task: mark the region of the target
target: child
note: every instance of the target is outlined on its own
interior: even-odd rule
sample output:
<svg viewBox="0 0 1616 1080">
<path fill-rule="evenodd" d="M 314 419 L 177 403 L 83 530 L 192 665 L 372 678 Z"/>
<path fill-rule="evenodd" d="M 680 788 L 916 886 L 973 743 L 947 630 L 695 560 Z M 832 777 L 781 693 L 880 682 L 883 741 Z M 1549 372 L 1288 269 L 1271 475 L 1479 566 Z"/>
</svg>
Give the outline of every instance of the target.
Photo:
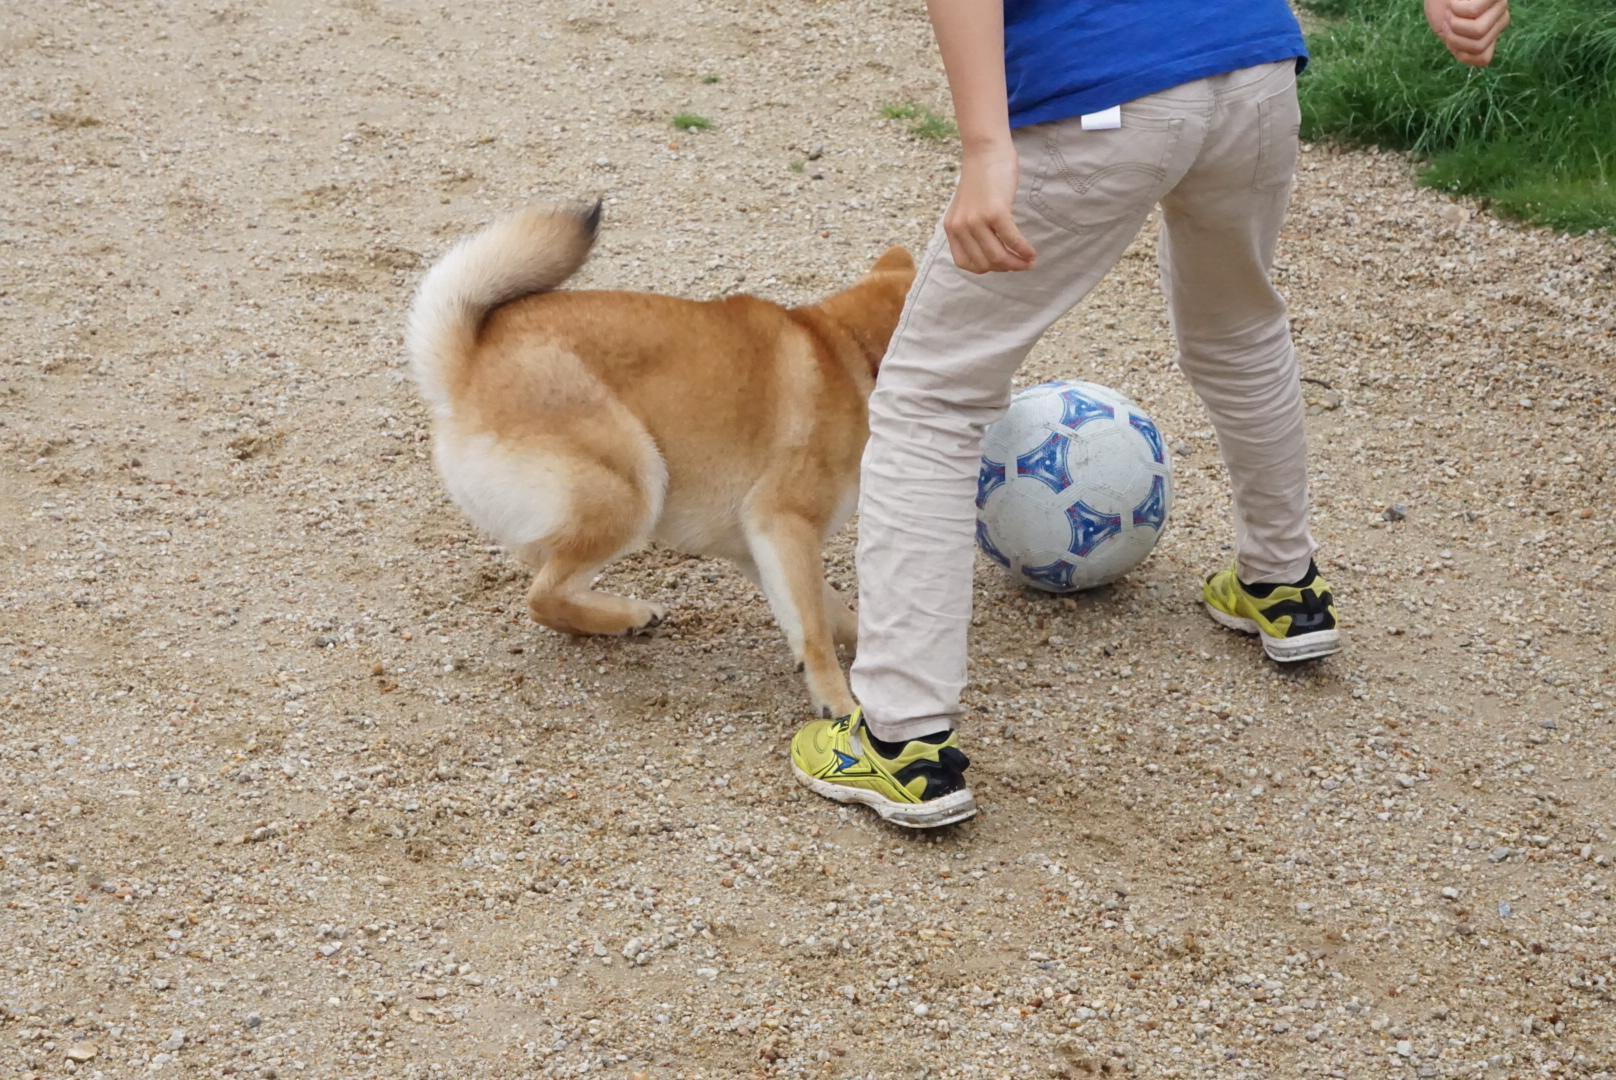
<svg viewBox="0 0 1616 1080">
<path fill-rule="evenodd" d="M 954 100 L 963 154 L 959 187 L 923 260 L 870 401 L 870 437 L 863 459 L 858 550 L 859 646 L 851 687 L 862 707 L 846 718 L 809 723 L 792 740 L 797 777 L 829 799 L 865 803 L 896 824 L 922 829 L 962 820 L 976 813 L 957 736 L 971 608 L 975 487 L 982 431 L 1007 408 L 1012 375 L 1042 332 L 1083 298 L 1118 260 L 1158 203 L 1163 208 L 1158 260 L 1183 370 L 1210 413 L 1232 484 L 1236 517 L 1235 563 L 1205 581 L 1206 610 L 1220 624 L 1258 635 L 1273 660 L 1294 661 L 1326 655 L 1340 646 L 1331 592 L 1312 560 L 1315 545 L 1309 533 L 1302 395 L 1284 304 L 1268 280 L 1272 257 L 1292 185 L 1299 119 L 1294 76 L 1307 61 L 1300 28 L 1284 0 L 929 0 L 930 13 Z M 1507 0 L 1424 0 L 1431 27 L 1461 63 L 1485 65 L 1508 18 Z"/>
</svg>

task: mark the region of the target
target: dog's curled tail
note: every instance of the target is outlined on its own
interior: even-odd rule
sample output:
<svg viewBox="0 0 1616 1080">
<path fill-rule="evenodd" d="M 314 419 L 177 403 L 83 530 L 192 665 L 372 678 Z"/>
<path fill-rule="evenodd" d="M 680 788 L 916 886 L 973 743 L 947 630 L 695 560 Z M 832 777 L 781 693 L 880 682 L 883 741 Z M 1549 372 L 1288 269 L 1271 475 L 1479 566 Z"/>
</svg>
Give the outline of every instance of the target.
<svg viewBox="0 0 1616 1080">
<path fill-rule="evenodd" d="M 450 407 L 449 381 L 451 372 L 470 357 L 479 329 L 489 312 L 511 300 L 556 289 L 581 267 L 593 245 L 602 209 L 598 202 L 570 207 L 533 207 L 508 215 L 455 245 L 426 274 L 410 309 L 405 344 L 413 375 L 427 401 L 439 412 Z"/>
</svg>

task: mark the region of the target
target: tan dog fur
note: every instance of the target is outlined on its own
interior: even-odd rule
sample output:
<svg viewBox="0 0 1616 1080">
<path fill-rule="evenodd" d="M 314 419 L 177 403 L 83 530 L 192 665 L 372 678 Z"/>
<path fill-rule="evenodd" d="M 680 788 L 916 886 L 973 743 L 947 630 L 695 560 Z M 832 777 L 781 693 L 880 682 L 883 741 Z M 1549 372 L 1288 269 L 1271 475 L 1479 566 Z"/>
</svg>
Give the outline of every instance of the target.
<svg viewBox="0 0 1616 1080">
<path fill-rule="evenodd" d="M 435 458 L 450 494 L 469 517 L 535 571 L 526 602 L 536 622 L 572 634 L 623 634 L 650 628 L 667 614 L 664 605 L 592 591 L 591 581 L 605 565 L 653 540 L 685 552 L 729 558 L 762 589 L 801 667 L 820 715 L 845 715 L 854 707 L 835 647 L 854 648 L 857 619 L 823 578 L 822 543 L 848 520 L 856 503 L 859 463 L 867 435 L 867 398 L 915 273 L 909 253 L 893 247 L 856 284 L 815 306 L 791 309 L 745 295 L 708 303 L 619 291 L 554 291 L 583 263 L 593 242 L 599 209 L 522 210 L 458 244 L 428 273 L 411 309 L 408 344 L 414 376 L 434 411 Z"/>
</svg>

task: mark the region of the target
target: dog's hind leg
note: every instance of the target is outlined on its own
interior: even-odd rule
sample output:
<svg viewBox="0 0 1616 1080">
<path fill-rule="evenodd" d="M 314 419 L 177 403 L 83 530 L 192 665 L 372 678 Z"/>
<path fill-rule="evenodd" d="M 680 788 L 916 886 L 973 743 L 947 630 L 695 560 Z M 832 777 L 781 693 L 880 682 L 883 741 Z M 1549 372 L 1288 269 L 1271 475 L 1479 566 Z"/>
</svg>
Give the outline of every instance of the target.
<svg viewBox="0 0 1616 1080">
<path fill-rule="evenodd" d="M 534 579 L 527 593 L 528 610 L 536 622 L 562 632 L 581 635 L 606 635 L 631 633 L 655 627 L 667 616 L 665 605 L 596 591 L 590 588 L 593 578 L 617 552 L 613 550 L 607 558 L 579 552 L 555 552 Z"/>
<path fill-rule="evenodd" d="M 662 477 L 660 458 L 630 476 L 595 462 L 574 462 L 570 471 L 570 512 L 565 523 L 523 552 L 536 571 L 526 597 L 533 620 L 559 631 L 578 635 L 634 633 L 655 626 L 667 616 L 665 605 L 596 591 L 591 587 L 594 577 L 610 562 L 642 545 L 660 509 Z"/>
<path fill-rule="evenodd" d="M 530 614 L 536 622 L 562 632 L 580 635 L 632 633 L 655 626 L 666 617 L 666 606 L 593 590 L 590 585 L 605 565 L 638 545 L 646 526 L 620 511 L 570 523 L 564 531 L 545 538 L 542 561 L 526 594 Z"/>
<path fill-rule="evenodd" d="M 745 533 L 758 581 L 802 669 L 813 705 L 820 716 L 847 716 L 855 705 L 836 655 L 836 641 L 829 616 L 821 553 L 822 530 L 799 515 L 790 513 L 752 514 Z"/>
<path fill-rule="evenodd" d="M 823 602 L 834 642 L 850 655 L 856 651 L 858 622 L 856 613 L 851 609 L 838 591 L 825 581 L 823 589 Z"/>
<path fill-rule="evenodd" d="M 537 543 L 525 546 L 516 555 L 534 574 L 527 593 L 527 601 L 531 617 L 540 624 L 565 633 L 579 635 L 632 633 L 658 625 L 666 615 L 665 606 L 592 590 L 590 586 L 596 576 L 617 552 L 613 551 L 603 560 L 598 557 L 599 551 L 610 550 L 610 542 L 602 542 L 598 549 L 578 550 L 576 545 L 555 560 L 548 546 Z"/>
</svg>

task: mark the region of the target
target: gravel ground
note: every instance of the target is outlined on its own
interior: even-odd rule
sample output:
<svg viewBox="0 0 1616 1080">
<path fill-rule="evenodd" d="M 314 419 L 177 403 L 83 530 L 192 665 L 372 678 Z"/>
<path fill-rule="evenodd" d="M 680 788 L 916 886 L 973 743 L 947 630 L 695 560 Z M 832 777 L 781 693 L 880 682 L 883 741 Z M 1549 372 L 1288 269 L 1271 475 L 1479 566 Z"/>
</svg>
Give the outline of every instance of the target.
<svg viewBox="0 0 1616 1080">
<path fill-rule="evenodd" d="M 608 582 L 670 603 L 674 623 L 646 641 L 570 641 L 526 621 L 521 573 L 447 505 L 427 458 L 426 416 L 401 368 L 400 321 L 419 270 L 452 241 L 527 196 L 604 195 L 607 226 L 585 282 L 708 297 L 740 289 L 797 303 L 853 279 L 889 241 L 921 246 L 953 183 L 956 147 L 919 138 L 881 106 L 947 103 L 920 5 L 887 0 L 431 5 L 400 0 L 63 3 L 8 7 L 0 44 L 0 1077 L 745 1077 L 1609 1077 L 1616 1073 L 1616 725 L 1611 671 L 1614 265 L 1608 246 L 1514 227 L 1415 187 L 1402 158 L 1308 148 L 1280 262 L 1309 382 L 1321 563 L 1337 586 L 1350 644 L 1332 660 L 1283 672 L 1199 613 L 1197 578 L 1229 559 L 1226 485 L 1204 416 L 1175 371 L 1146 236 L 1095 296 L 1040 344 L 1024 375 L 1092 377 L 1151 408 L 1177 453 L 1179 502 L 1156 556 L 1119 586 L 1065 601 L 1029 594 L 983 563 L 967 736 L 982 815 L 938 836 L 910 836 L 810 797 L 789 781 L 784 754 L 805 697 L 763 601 L 728 567 L 655 549 L 612 568 Z M 852 586 L 846 537 L 831 545 L 832 578 Z M 710 119 L 707 131 L 670 128 L 682 110 Z"/>
</svg>

